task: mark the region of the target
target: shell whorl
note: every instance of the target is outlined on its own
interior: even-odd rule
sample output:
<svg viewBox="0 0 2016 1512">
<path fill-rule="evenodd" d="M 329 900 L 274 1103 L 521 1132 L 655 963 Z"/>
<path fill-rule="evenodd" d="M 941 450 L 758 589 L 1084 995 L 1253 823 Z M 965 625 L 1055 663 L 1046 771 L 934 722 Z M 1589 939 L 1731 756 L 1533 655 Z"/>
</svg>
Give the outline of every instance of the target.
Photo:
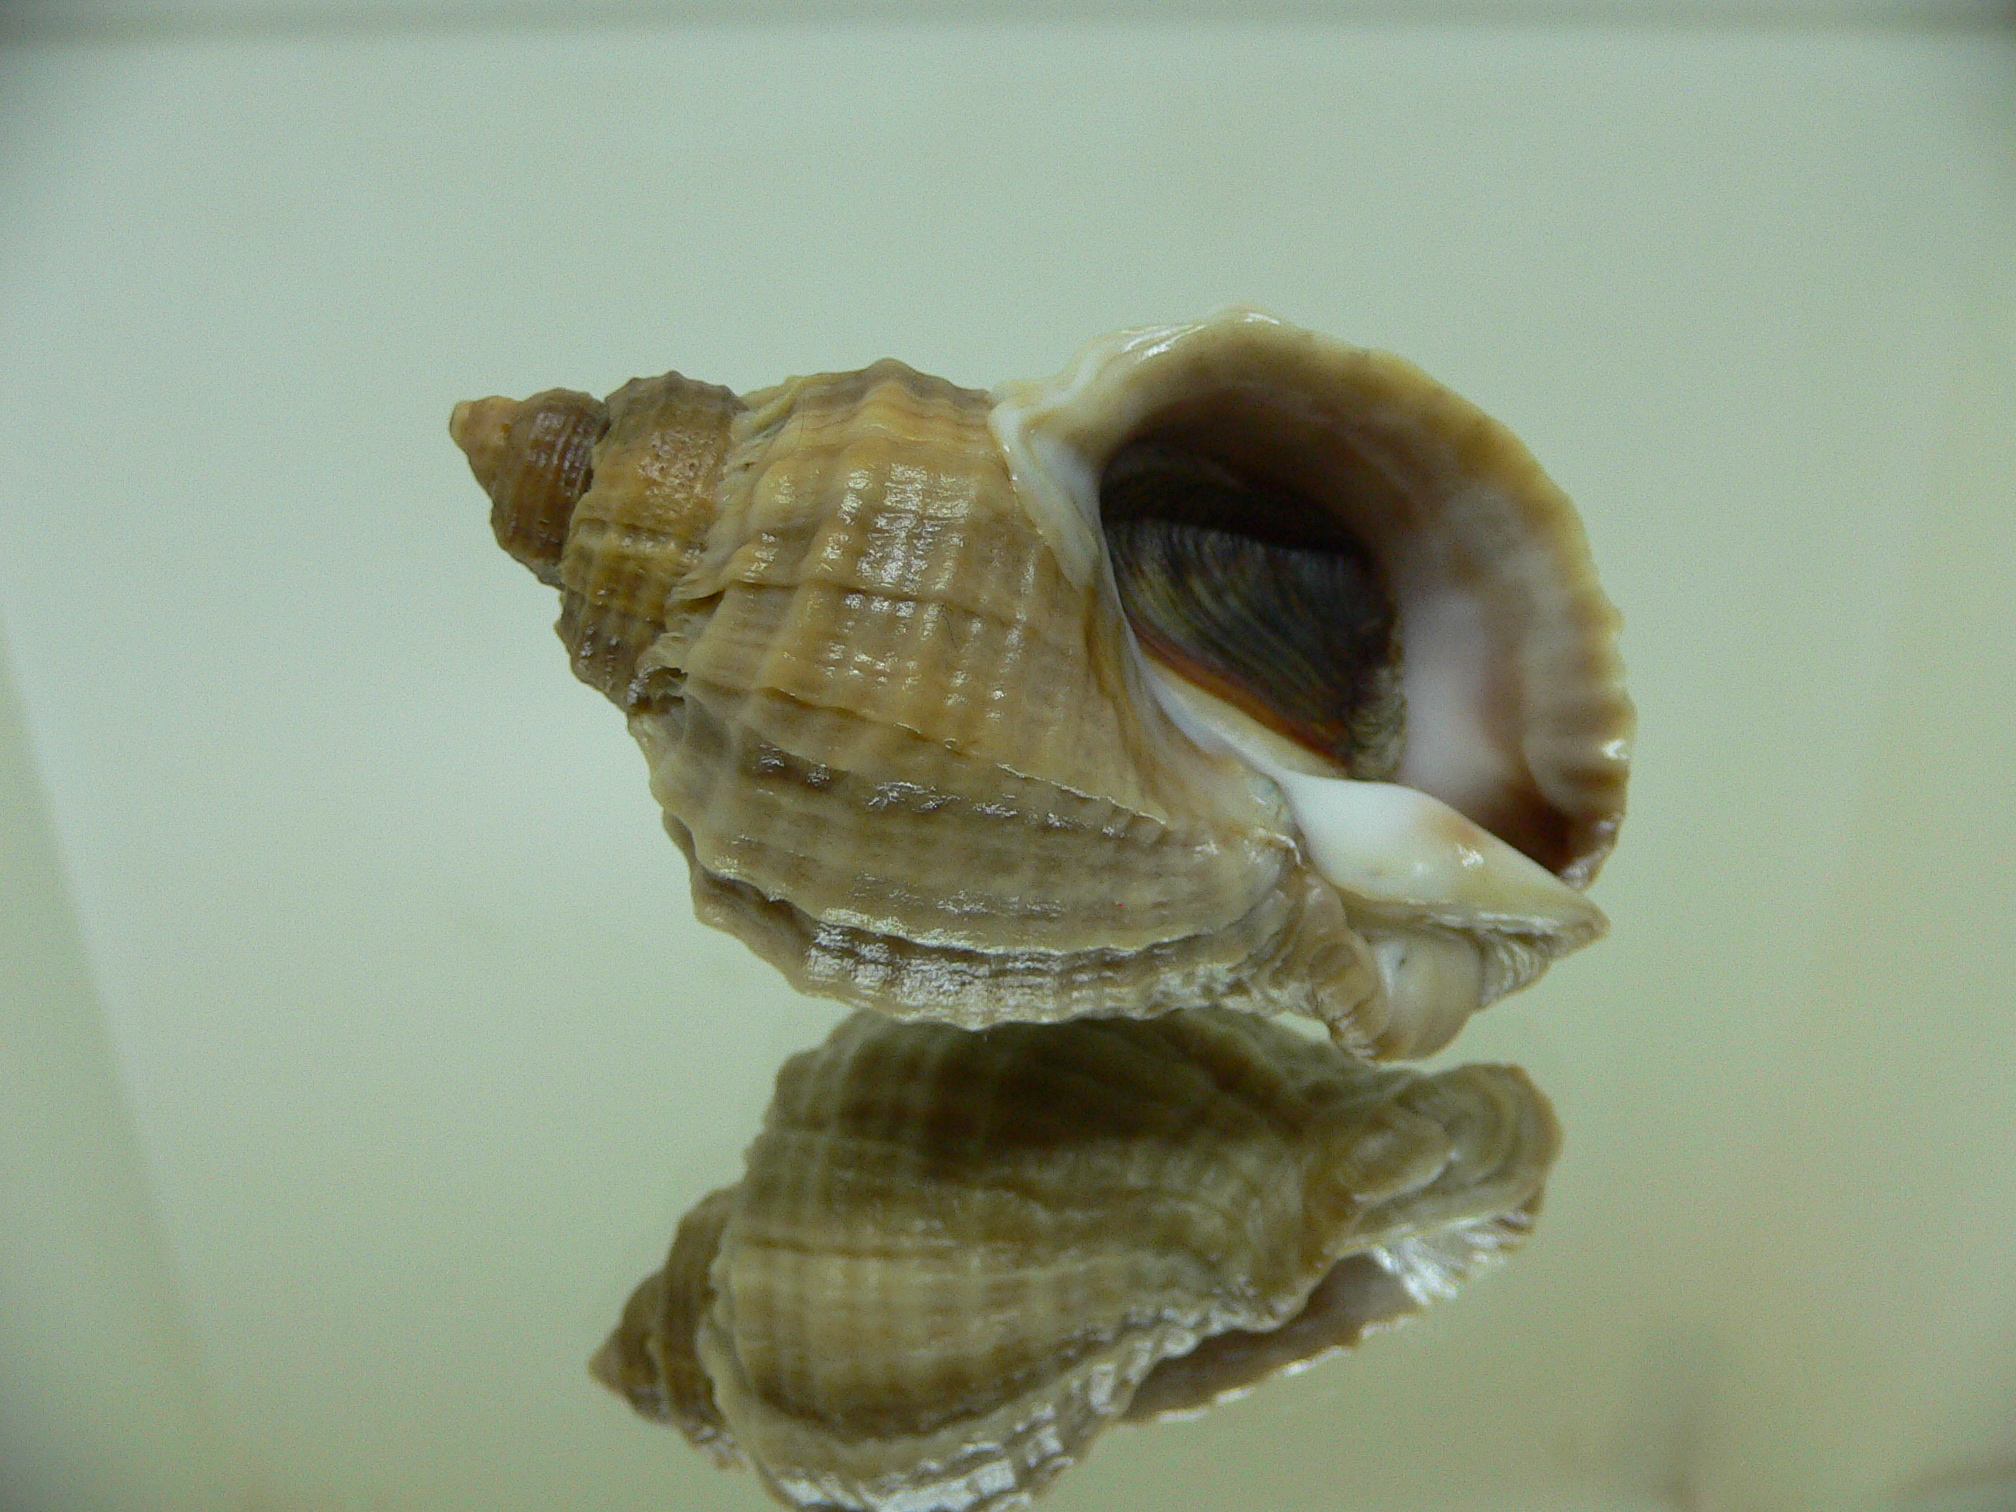
<svg viewBox="0 0 2016 1512">
<path fill-rule="evenodd" d="M 745 406 L 729 389 L 668 375 L 631 381 L 602 402 L 572 391 L 552 389 L 520 403 L 495 397 L 457 405 L 449 429 L 493 503 L 493 527 L 502 546 L 543 581 L 562 590 L 562 613 L 556 628 L 577 675 L 627 711 L 663 702 L 663 692 L 635 684 L 638 659 L 673 623 L 672 591 L 697 557 L 717 513 L 716 492 L 729 445 L 730 424 Z"/>
<path fill-rule="evenodd" d="M 700 916 L 739 935 L 799 986 L 863 1006 L 966 1024 L 1157 1012 L 1208 998 L 1259 1007 L 1269 991 L 1334 995 L 1340 1015 L 1368 991 L 1363 966 L 1347 947 L 1308 975 L 1331 918 L 1304 886 L 1280 829 L 1279 797 L 1231 763 L 1196 752 L 1137 687 L 1120 620 L 1100 610 L 1094 585 L 1071 583 L 1013 487 L 989 427 L 989 397 L 887 361 L 856 373 L 815 375 L 751 397 L 722 474 L 720 509 L 703 551 L 674 593 L 684 620 L 643 658 L 649 675 L 681 690 L 678 705 L 632 717 L 670 830 L 692 860 Z"/>
<path fill-rule="evenodd" d="M 587 394 L 553 388 L 520 402 L 496 396 L 456 404 L 449 423 L 451 437 L 465 453 L 475 477 L 492 500 L 492 529 L 501 547 L 549 586 L 561 586 L 560 565 L 574 511 L 591 478 L 593 448 L 609 424 L 607 407 Z"/>
</svg>

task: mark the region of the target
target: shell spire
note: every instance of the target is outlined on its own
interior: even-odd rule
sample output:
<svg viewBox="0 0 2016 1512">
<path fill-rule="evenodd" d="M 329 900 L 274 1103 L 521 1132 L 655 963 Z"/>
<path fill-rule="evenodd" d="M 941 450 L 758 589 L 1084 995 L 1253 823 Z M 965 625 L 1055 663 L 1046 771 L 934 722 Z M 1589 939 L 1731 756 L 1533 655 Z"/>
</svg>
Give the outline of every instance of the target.
<svg viewBox="0 0 2016 1512">
<path fill-rule="evenodd" d="M 456 404 L 449 423 L 450 436 L 465 453 L 474 476 L 492 500 L 492 527 L 500 546 L 548 586 L 560 586 L 560 564 L 573 512 L 591 479 L 593 447 L 608 425 L 607 408 L 587 394 L 553 388 L 520 402 L 497 396 Z"/>
<path fill-rule="evenodd" d="M 671 374 L 632 380 L 603 401 L 566 389 L 549 390 L 518 403 L 498 396 L 456 405 L 449 429 L 493 503 L 492 524 L 500 545 L 543 582 L 563 590 L 562 616 L 557 628 L 577 675 L 629 711 L 658 695 L 634 685 L 638 659 L 671 625 L 671 590 L 697 556 L 716 514 L 714 494 L 728 447 L 730 423 L 744 407 L 731 390 Z"/>
</svg>

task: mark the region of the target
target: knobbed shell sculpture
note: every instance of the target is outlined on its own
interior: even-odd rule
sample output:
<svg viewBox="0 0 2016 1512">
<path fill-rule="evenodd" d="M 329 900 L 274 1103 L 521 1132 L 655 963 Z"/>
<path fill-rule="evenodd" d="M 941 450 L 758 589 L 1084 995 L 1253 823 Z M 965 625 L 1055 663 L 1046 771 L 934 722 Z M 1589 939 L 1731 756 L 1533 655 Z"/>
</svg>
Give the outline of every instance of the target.
<svg viewBox="0 0 2016 1512">
<path fill-rule="evenodd" d="M 738 396 L 675 374 L 629 383 L 602 402 L 568 390 L 458 405 L 450 429 L 491 498 L 499 542 L 563 597 L 559 630 L 578 674 L 626 711 L 672 836 L 689 857 L 700 918 L 739 936 L 801 989 L 892 1014 L 966 1025 L 1158 1013 L 1197 1003 L 1318 1017 L 1353 1054 L 1420 1055 L 1606 926 L 1582 892 L 1613 843 L 1622 812 L 1631 714 L 1614 648 L 1616 617 L 1598 587 L 1574 510 L 1510 433 L 1406 363 L 1240 310 L 1199 323 L 1125 332 L 1091 344 L 1057 379 L 971 391 L 889 361 Z"/>
<path fill-rule="evenodd" d="M 720 1464 L 750 1463 L 777 1500 L 795 1508 L 973 1512 L 1024 1505 L 1113 1423 L 1196 1411 L 1404 1317 L 1502 1255 L 1529 1231 L 1560 1136 L 1547 1102 L 1515 1068 L 1476 1065 L 1436 1075 L 1374 1067 L 1262 1018 L 1205 1008 L 1144 1021 L 1112 1019 L 978 1031 L 856 1013 L 820 1048 L 786 1062 L 741 1183 L 708 1196 L 681 1224 L 664 1267 L 638 1288 L 592 1370 L 647 1418 L 671 1423 Z"/>
</svg>

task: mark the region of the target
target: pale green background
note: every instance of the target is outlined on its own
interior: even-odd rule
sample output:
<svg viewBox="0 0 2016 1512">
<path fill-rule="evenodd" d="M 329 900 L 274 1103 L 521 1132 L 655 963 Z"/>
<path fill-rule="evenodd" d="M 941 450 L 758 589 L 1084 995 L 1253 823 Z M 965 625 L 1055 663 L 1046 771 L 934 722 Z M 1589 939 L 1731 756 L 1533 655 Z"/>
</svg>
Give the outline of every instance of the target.
<svg viewBox="0 0 2016 1512">
<path fill-rule="evenodd" d="M 1975 1510 L 2016 1505 L 2016 798 L 2016 44 L 1981 5 L 1720 5 L 1711 24 L 1672 5 L 1540 6 L 1281 8 L 1252 23 L 1227 6 L 1152 25 L 1115 8 L 931 22 L 919 6 L 862 7 L 863 25 L 682 6 L 671 23 L 498 22 L 504 7 L 374 7 L 134 4 L 17 6 L 0 34 L 0 766 L 0 1507 L 258 1512 L 760 1508 L 753 1481 L 719 1473 L 591 1385 L 582 1364 L 691 1201 L 736 1173 L 778 1061 L 838 1018 L 694 922 L 621 720 L 566 672 L 548 594 L 490 544 L 483 501 L 443 431 L 454 399 L 678 369 L 743 388 L 892 354 L 970 385 L 1051 372 L 1093 334 L 1243 302 L 1413 359 L 1511 424 L 1584 508 L 1643 714 L 1631 821 L 1598 890 L 1614 936 L 1470 1027 L 1456 1052 L 1526 1063 L 1562 1110 L 1569 1140 L 1536 1241 L 1511 1267 L 1409 1328 L 1195 1423 L 1113 1433 L 1046 1504 L 1055 1509 Z"/>
</svg>

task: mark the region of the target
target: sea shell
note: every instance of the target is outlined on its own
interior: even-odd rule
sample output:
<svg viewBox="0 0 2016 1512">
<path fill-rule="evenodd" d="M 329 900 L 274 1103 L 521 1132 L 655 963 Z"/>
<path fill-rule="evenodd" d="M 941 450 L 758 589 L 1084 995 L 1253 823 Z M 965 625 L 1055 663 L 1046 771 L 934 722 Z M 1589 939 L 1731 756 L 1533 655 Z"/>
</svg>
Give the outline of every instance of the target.
<svg viewBox="0 0 2016 1512">
<path fill-rule="evenodd" d="M 641 1284 L 591 1368 L 648 1419 L 672 1423 L 720 1464 L 750 1463 L 777 1499 L 795 1508 L 973 1512 L 1023 1505 L 1115 1422 L 1194 1412 L 1404 1317 L 1502 1256 L 1528 1233 L 1560 1135 L 1546 1101 L 1516 1068 L 1474 1065 L 1434 1076 L 1373 1066 L 1265 1019 L 1206 1008 L 1144 1021 L 1113 1019 L 971 1031 L 857 1013 L 819 1049 L 787 1061 L 741 1184 L 709 1195 L 682 1223 L 664 1268 Z"/>
<path fill-rule="evenodd" d="M 738 935 L 802 989 L 894 1014 L 963 1024 L 1154 1014 L 1197 1003 L 1314 1015 L 1354 1054 L 1427 1054 L 1469 1017 L 1606 927 L 1581 891 L 1612 844 L 1622 810 L 1631 714 L 1614 649 L 1616 627 L 1572 507 L 1507 431 L 1402 361 L 1235 310 L 1198 324 L 1125 332 L 1092 345 L 1057 379 L 972 391 L 888 361 L 738 397 L 676 375 L 629 383 L 603 403 L 566 391 L 458 405 L 450 428 L 489 494 L 498 540 L 564 597 L 559 629 L 578 673 L 627 711 L 671 833 L 690 859 L 699 916 Z"/>
</svg>

